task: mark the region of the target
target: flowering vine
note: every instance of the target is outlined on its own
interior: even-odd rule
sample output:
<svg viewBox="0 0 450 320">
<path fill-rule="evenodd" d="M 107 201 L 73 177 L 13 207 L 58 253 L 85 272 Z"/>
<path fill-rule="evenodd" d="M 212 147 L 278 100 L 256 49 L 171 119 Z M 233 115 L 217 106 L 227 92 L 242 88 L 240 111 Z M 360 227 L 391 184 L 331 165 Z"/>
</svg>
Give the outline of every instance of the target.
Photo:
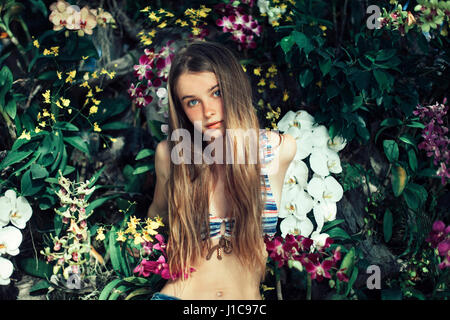
<svg viewBox="0 0 450 320">
<path fill-rule="evenodd" d="M 426 240 L 430 244 L 432 248 L 437 249 L 438 254 L 441 258 L 442 262 L 437 266 L 442 270 L 450 267 L 450 225 L 445 227 L 445 223 L 439 220 L 434 222 L 432 229 Z"/>
<path fill-rule="evenodd" d="M 215 6 L 214 8 L 216 12 L 222 15 L 222 18 L 217 19 L 216 24 L 221 27 L 224 33 L 231 33 L 231 39 L 238 43 L 238 49 L 248 48 L 252 49 L 256 48 L 255 37 L 261 37 L 262 27 L 251 15 L 245 13 L 243 7 L 235 6 L 235 2 L 231 1 L 227 4 L 222 3 Z"/>
<path fill-rule="evenodd" d="M 172 45 L 174 41 L 170 40 L 156 54 L 154 48 L 144 50 L 144 54 L 139 58 L 139 64 L 134 66 L 134 75 L 139 81 L 130 85 L 128 92 L 130 96 L 139 108 L 143 108 L 154 101 L 157 101 L 158 109 L 158 113 L 163 114 L 164 118 L 168 118 L 168 99 L 167 90 L 165 86 L 173 57 L 175 48 Z"/>
<path fill-rule="evenodd" d="M 424 140 L 418 146 L 419 149 L 425 150 L 428 157 L 432 157 L 434 165 L 439 167 L 436 173 L 441 179 L 442 184 L 444 185 L 450 176 L 449 168 L 448 167 L 450 158 L 449 147 L 448 128 L 444 124 L 444 120 L 448 110 L 448 105 L 446 105 L 447 99 L 445 98 L 442 104 L 436 103 L 435 105 L 423 106 L 418 105 L 413 112 L 413 114 L 420 117 L 420 119 L 426 121 L 426 125 L 422 132 L 422 137 Z"/>
<path fill-rule="evenodd" d="M 54 25 L 53 30 L 58 31 L 63 29 L 67 29 L 67 36 L 69 31 L 77 31 L 79 36 L 84 36 L 84 34 L 93 35 L 93 30 L 97 25 L 102 26 L 106 26 L 106 24 L 110 24 L 115 25 L 115 21 L 111 14 L 101 8 L 95 9 L 91 9 L 87 6 L 83 7 L 82 9 L 63 0 L 59 0 L 49 6 L 51 11 L 49 19 Z"/>
<path fill-rule="evenodd" d="M 40 253 L 46 257 L 46 263 L 53 263 L 53 282 L 61 280 L 61 276 L 67 280 L 71 274 L 77 275 L 82 279 L 87 275 L 87 263 L 89 260 L 89 253 L 91 249 L 87 220 L 89 214 L 86 210 L 89 204 L 87 200 L 90 195 L 94 192 L 95 186 L 91 188 L 89 181 L 79 183 L 73 182 L 62 176 L 61 171 L 58 181 L 60 188 L 56 193 L 60 200 L 61 208 L 55 209 L 55 213 L 60 217 L 62 224 L 61 232 L 54 235 L 50 235 L 52 242 L 52 246 L 44 248 Z"/>
</svg>

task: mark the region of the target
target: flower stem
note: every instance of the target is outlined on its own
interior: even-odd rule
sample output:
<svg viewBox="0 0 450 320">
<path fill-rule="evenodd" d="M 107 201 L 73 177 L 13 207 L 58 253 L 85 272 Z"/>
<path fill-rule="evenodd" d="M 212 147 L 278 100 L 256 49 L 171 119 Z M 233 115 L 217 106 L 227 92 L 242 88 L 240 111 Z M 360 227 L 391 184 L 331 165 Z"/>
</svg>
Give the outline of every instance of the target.
<svg viewBox="0 0 450 320">
<path fill-rule="evenodd" d="M 283 300 L 281 286 L 281 281 L 279 278 L 276 283 L 277 299 L 279 300 Z"/>
<path fill-rule="evenodd" d="M 311 300 L 312 286 L 311 274 L 309 272 L 307 275 L 307 291 L 306 300 Z"/>
</svg>

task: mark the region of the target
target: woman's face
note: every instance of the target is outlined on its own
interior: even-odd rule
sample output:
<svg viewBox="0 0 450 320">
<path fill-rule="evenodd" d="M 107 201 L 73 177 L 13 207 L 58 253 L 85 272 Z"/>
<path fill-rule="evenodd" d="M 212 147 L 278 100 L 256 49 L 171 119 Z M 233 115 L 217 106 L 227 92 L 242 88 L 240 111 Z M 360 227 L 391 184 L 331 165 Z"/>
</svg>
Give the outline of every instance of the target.
<svg viewBox="0 0 450 320">
<path fill-rule="evenodd" d="M 182 74 L 178 79 L 176 85 L 177 96 L 186 115 L 193 125 L 195 129 L 207 136 L 216 138 L 225 134 L 223 107 L 223 102 L 217 79 L 214 73 L 210 72 L 200 72 L 194 73 L 188 72 Z"/>
</svg>

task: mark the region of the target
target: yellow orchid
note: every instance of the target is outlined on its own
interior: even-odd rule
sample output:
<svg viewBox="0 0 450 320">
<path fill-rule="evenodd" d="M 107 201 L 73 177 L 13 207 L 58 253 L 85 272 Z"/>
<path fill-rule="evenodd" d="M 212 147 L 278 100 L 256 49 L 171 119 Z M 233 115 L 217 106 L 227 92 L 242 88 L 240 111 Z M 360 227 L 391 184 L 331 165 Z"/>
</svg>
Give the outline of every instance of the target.
<svg viewBox="0 0 450 320">
<path fill-rule="evenodd" d="M 134 244 L 137 245 L 141 244 L 142 243 L 146 241 L 143 239 L 141 234 L 137 233 L 135 233 L 134 236 Z"/>
<path fill-rule="evenodd" d="M 30 132 L 26 132 L 26 130 L 24 130 L 20 136 L 19 135 L 18 139 L 23 139 L 30 140 L 31 138 Z"/>
<path fill-rule="evenodd" d="M 50 90 L 46 90 L 45 93 L 42 94 L 42 96 L 43 96 L 45 100 L 43 101 L 46 103 L 51 103 L 50 100 Z"/>
<path fill-rule="evenodd" d="M 69 106 L 71 101 L 68 99 L 66 99 L 62 97 L 60 99 L 64 107 L 68 107 Z"/>
<path fill-rule="evenodd" d="M 255 68 L 253 71 L 254 74 L 258 76 L 261 76 L 261 71 L 262 71 L 261 67 L 257 67 L 259 68 Z"/>
<path fill-rule="evenodd" d="M 94 124 L 94 129 L 92 129 L 96 132 L 101 132 L 101 129 L 98 125 L 96 121 Z"/>
<path fill-rule="evenodd" d="M 89 110 L 89 115 L 94 114 L 98 112 L 98 107 L 96 106 L 92 106 Z"/>
<path fill-rule="evenodd" d="M 124 231 L 121 230 L 116 233 L 117 235 L 116 241 L 126 242 L 124 241 L 126 241 L 126 237 L 124 235 Z"/>
</svg>

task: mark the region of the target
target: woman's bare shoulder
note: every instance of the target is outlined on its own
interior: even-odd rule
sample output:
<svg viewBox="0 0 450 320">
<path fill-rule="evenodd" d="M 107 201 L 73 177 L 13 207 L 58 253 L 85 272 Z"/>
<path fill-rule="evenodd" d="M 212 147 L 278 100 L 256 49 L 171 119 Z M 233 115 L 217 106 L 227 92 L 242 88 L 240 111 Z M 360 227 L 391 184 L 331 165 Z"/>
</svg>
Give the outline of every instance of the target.
<svg viewBox="0 0 450 320">
<path fill-rule="evenodd" d="M 170 169 L 170 152 L 168 142 L 167 140 L 163 140 L 158 143 L 158 144 L 155 151 L 155 170 L 157 174 L 157 175 L 161 176 L 165 178 L 168 178 Z"/>
<path fill-rule="evenodd" d="M 272 147 L 276 149 L 280 157 L 280 161 L 286 163 L 290 163 L 295 156 L 297 149 L 297 144 L 295 138 L 289 134 L 285 133 L 283 134 L 278 131 L 268 131 L 268 135 L 269 142 L 272 146 Z"/>
</svg>

